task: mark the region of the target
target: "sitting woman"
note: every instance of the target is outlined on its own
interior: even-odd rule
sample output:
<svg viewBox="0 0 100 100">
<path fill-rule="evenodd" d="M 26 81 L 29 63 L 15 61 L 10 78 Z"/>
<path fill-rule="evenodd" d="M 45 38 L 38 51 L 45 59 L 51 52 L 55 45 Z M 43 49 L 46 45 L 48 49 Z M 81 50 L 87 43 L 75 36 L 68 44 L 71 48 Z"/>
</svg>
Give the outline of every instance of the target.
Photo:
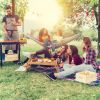
<svg viewBox="0 0 100 100">
<path fill-rule="evenodd" d="M 92 47 L 91 45 L 91 41 L 89 37 L 84 37 L 83 40 L 83 46 L 85 53 L 84 57 L 84 61 L 83 64 L 79 65 L 75 66 L 77 65 L 73 65 L 73 66 L 68 68 L 68 65 L 64 65 L 64 69 L 66 70 L 63 71 L 58 73 L 54 73 L 46 74 L 49 78 L 53 80 L 57 78 L 64 78 L 72 74 L 76 74 L 74 73 L 84 71 L 86 70 L 94 72 L 96 72 L 96 69 L 99 69 L 99 67 L 96 63 L 96 59 L 95 61 L 96 57 L 96 55 L 95 51 Z M 77 62 L 79 62 L 78 59 Z"/>
<path fill-rule="evenodd" d="M 82 58 L 79 56 L 77 47 L 73 45 L 69 45 L 67 50 L 66 51 L 66 55 L 68 59 L 67 60 L 64 64 L 64 65 L 69 64 L 72 66 L 74 65 L 78 65 L 82 64 Z"/>
<path fill-rule="evenodd" d="M 74 65 L 78 65 L 82 64 L 82 58 L 79 56 L 77 47 L 73 45 L 69 45 L 67 49 L 66 48 L 66 52 L 65 55 L 67 59 L 65 59 L 67 60 L 60 65 L 63 66 L 63 69 L 66 70 L 69 68 L 73 67 Z"/>
<path fill-rule="evenodd" d="M 45 53 L 38 51 L 33 54 L 31 54 L 29 59 L 21 66 L 19 67 L 20 68 L 15 71 L 28 71 L 30 68 L 31 67 L 30 62 L 33 57 L 36 57 L 41 54 L 46 54 L 44 55 L 48 58 L 52 58 L 57 59 L 58 57 L 63 61 L 64 61 L 68 58 L 65 57 L 65 52 L 68 46 L 67 45 L 63 45 L 65 46 L 62 46 L 60 51 L 54 54 L 52 54 L 47 51 Z M 47 56 L 50 55 L 50 57 Z"/>
</svg>

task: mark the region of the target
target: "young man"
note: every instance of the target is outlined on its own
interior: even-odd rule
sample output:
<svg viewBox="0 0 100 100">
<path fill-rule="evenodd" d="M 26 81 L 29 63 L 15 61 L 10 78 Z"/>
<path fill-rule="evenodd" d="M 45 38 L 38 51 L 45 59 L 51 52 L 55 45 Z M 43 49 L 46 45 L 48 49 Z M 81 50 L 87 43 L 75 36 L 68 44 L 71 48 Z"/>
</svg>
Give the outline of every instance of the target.
<svg viewBox="0 0 100 100">
<path fill-rule="evenodd" d="M 4 16 L 2 21 L 3 25 L 4 39 L 6 41 L 11 41 L 15 40 L 15 41 L 19 40 L 19 36 L 17 26 L 20 26 L 21 24 L 21 23 L 18 16 L 17 15 L 13 15 L 12 13 L 12 9 L 10 5 L 7 5 L 6 8 L 6 15 Z M 11 51 L 12 49 L 13 53 L 17 53 L 17 49 L 19 49 L 15 46 L 17 45 L 6 45 L 5 48 L 5 54 L 7 54 L 10 49 Z"/>
</svg>

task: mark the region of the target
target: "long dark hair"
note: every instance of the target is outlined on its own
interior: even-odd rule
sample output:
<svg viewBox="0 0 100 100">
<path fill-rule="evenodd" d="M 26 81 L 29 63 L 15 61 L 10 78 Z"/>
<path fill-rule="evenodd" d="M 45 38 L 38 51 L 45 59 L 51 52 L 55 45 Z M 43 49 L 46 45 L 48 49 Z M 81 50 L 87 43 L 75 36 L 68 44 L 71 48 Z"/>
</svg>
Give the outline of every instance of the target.
<svg viewBox="0 0 100 100">
<path fill-rule="evenodd" d="M 67 55 L 67 57 L 69 60 L 69 64 L 73 63 L 72 62 L 72 58 L 75 56 L 79 56 L 80 57 L 78 53 L 78 50 L 76 46 L 72 45 L 70 45 L 71 52 L 72 54 L 71 55 Z"/>
<path fill-rule="evenodd" d="M 72 52 L 72 57 L 75 55 L 79 55 L 78 52 L 78 50 L 76 46 L 72 45 L 70 45 L 70 48 Z"/>
</svg>

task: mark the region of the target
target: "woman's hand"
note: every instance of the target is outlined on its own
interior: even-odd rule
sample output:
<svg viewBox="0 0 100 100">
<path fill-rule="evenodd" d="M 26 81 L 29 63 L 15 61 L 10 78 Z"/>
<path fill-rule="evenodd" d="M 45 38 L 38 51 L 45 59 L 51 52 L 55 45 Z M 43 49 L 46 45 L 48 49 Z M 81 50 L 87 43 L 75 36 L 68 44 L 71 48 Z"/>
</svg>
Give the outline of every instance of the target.
<svg viewBox="0 0 100 100">
<path fill-rule="evenodd" d="M 58 64 L 61 66 L 59 67 L 63 67 L 64 63 Z"/>
</svg>

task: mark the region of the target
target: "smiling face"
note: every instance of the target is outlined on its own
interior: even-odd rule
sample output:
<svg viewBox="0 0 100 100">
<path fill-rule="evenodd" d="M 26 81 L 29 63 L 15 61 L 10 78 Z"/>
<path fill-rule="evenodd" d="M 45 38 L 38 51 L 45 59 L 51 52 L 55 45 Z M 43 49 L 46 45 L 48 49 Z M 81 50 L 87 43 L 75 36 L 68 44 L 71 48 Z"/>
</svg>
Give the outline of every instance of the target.
<svg viewBox="0 0 100 100">
<path fill-rule="evenodd" d="M 43 31 L 43 35 L 48 35 L 48 33 L 47 29 L 44 29 Z"/>
<path fill-rule="evenodd" d="M 12 15 L 12 11 L 10 7 L 9 9 L 6 9 L 7 16 L 8 15 Z"/>
<path fill-rule="evenodd" d="M 83 51 L 87 51 L 89 47 L 90 49 L 91 45 L 91 41 L 89 37 L 85 37 L 84 36 L 82 45 L 83 47 Z"/>
<path fill-rule="evenodd" d="M 68 55 L 72 55 L 72 52 L 70 47 L 69 45 L 67 50 L 66 50 Z"/>
</svg>

